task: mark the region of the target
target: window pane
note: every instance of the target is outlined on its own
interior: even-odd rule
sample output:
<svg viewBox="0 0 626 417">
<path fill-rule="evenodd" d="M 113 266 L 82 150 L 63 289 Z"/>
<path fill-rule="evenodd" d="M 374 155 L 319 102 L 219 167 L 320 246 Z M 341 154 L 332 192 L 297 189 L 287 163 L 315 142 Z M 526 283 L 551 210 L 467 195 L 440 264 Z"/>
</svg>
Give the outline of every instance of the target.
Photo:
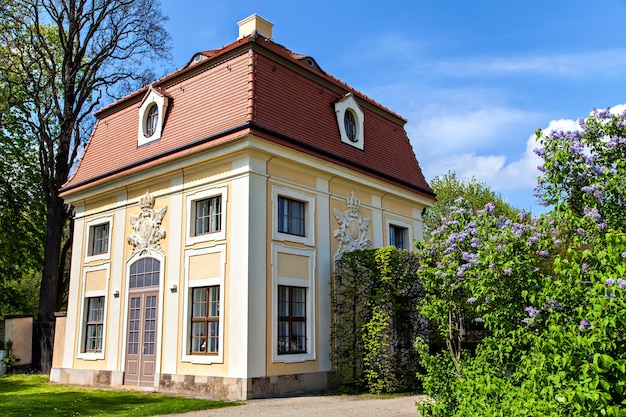
<svg viewBox="0 0 626 417">
<path fill-rule="evenodd" d="M 347 110 L 346 110 L 344 114 L 344 125 L 347 137 L 352 141 L 356 141 L 356 124 L 354 116 L 351 111 Z"/>
<path fill-rule="evenodd" d="M 85 351 L 98 352 L 102 350 L 103 327 L 104 313 L 104 297 L 93 297 L 87 299 L 86 306 L 87 310 L 86 315 L 87 315 L 85 331 Z"/>
<path fill-rule="evenodd" d="M 278 323 L 278 353 L 306 353 L 306 287 L 278 286 L 278 308 L 279 312 Z"/>
<path fill-rule="evenodd" d="M 191 294 L 192 301 L 191 328 L 191 346 L 190 350 L 192 354 L 216 354 L 219 350 L 219 330 L 220 286 L 205 287 L 193 288 Z"/>
<path fill-rule="evenodd" d="M 407 234 L 407 229 L 403 227 L 392 225 L 390 225 L 389 230 L 389 235 L 390 245 L 394 246 L 401 249 L 408 249 L 406 239 Z"/>
<path fill-rule="evenodd" d="M 93 226 L 92 231 L 92 248 L 91 255 L 101 254 L 108 252 L 108 238 L 109 224 L 107 223 L 105 224 Z"/>
<path fill-rule="evenodd" d="M 278 326 L 278 353 L 285 353 L 289 351 L 289 321 L 279 321 Z"/>
<path fill-rule="evenodd" d="M 279 196 L 278 201 L 278 216 L 277 223 L 278 231 L 282 233 L 295 234 L 293 235 L 305 236 L 305 202 L 294 200 Z"/>
<path fill-rule="evenodd" d="M 137 288 L 155 286 L 159 286 L 160 274 L 160 263 L 157 259 L 151 258 L 142 258 L 131 265 L 130 272 L 131 270 L 129 288 Z"/>
<path fill-rule="evenodd" d="M 195 230 L 196 235 L 221 231 L 221 196 L 217 196 L 195 202 L 196 207 Z"/>
<path fill-rule="evenodd" d="M 218 353 L 219 329 L 219 322 L 211 322 L 209 323 L 208 346 L 208 353 Z"/>
<path fill-rule="evenodd" d="M 214 317 L 220 316 L 219 315 L 219 287 L 215 286 L 214 287 L 210 287 L 210 293 L 209 312 L 209 316 Z"/>
</svg>

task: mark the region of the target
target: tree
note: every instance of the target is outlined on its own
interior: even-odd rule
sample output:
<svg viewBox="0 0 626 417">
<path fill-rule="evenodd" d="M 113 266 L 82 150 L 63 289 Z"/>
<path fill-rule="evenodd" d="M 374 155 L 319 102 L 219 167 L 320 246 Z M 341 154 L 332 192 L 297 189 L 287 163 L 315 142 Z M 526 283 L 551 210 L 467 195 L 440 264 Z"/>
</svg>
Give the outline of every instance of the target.
<svg viewBox="0 0 626 417">
<path fill-rule="evenodd" d="M 434 400 L 420 407 L 423 416 L 529 416 L 626 416 L 626 228 L 623 223 L 626 165 L 624 157 L 626 114 L 616 115 L 605 109 L 580 122 L 580 131 L 538 133 L 542 148 L 537 152 L 544 157 L 543 172 L 537 193 L 554 208 L 549 214 L 522 224 L 502 220 L 489 222 L 485 212 L 475 213 L 458 202 L 458 206 L 419 250 L 424 267 L 420 273 L 427 296 L 421 312 L 438 323 L 443 332 L 454 335 L 456 322 L 448 317 L 475 317 L 490 332 L 474 349 L 456 357 L 454 350 L 437 354 L 424 348 L 424 387 Z"/>
<path fill-rule="evenodd" d="M 37 309 L 45 233 L 45 207 L 43 198 L 41 177 L 39 172 L 36 146 L 29 140 L 20 124 L 16 123 L 17 115 L 9 105 L 23 99 L 24 89 L 20 84 L 10 85 L 0 82 L 0 320 L 9 315 L 36 315 Z"/>
<path fill-rule="evenodd" d="M 127 88 L 130 83 L 145 79 L 148 61 L 169 58 L 169 36 L 162 25 L 167 19 L 161 14 L 159 0 L 0 0 L 0 8 L 3 18 L 1 36 L 2 49 L 11 59 L 0 59 L 2 82 L 11 86 L 22 85 L 25 90 L 23 102 L 11 103 L 22 116 L 20 121 L 27 136 L 33 137 L 36 143 L 46 208 L 46 236 L 38 314 L 38 322 L 51 322 L 68 287 L 63 277 L 72 236 L 63 241 L 71 211 L 59 195 L 59 191 L 68 178 L 91 128 L 92 112 L 107 97 Z M 33 365 L 46 372 L 51 362 L 52 334 L 41 335 L 39 347 L 40 361 Z"/>
<path fill-rule="evenodd" d="M 578 216 L 590 215 L 596 217 L 597 223 L 603 227 L 612 227 L 619 228 L 626 224 L 626 189 L 623 185 L 626 169 L 626 111 L 619 115 L 613 114 L 609 108 L 599 111 L 595 109 L 590 117 L 578 121 L 579 129 L 572 131 L 552 131 L 547 133 L 537 130 L 537 139 L 542 146 L 535 151 L 545 160 L 542 167 L 543 174 L 540 178 L 536 192 L 544 205 L 554 205 L 556 210 L 571 210 Z"/>
<path fill-rule="evenodd" d="M 436 202 L 426 210 L 424 217 L 424 225 L 425 231 L 429 233 L 439 227 L 443 218 L 448 215 L 452 207 L 456 205 L 455 201 L 460 197 L 464 198 L 469 204 L 471 208 L 475 211 L 482 209 L 488 203 L 493 203 L 495 206 L 495 216 L 504 215 L 513 219 L 521 210 L 513 207 L 504 200 L 501 195 L 491 190 L 487 184 L 480 182 L 473 177 L 469 179 L 458 178 L 456 173 L 450 171 L 442 177 L 438 176 L 433 179 L 430 184 L 437 197 Z"/>
</svg>

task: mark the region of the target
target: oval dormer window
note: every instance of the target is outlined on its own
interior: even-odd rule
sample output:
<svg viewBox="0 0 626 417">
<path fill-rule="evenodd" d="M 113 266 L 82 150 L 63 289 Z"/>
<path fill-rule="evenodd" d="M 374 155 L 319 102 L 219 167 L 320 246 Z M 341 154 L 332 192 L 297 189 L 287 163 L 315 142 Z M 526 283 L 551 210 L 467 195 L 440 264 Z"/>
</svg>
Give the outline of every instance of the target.
<svg viewBox="0 0 626 417">
<path fill-rule="evenodd" d="M 156 103 L 153 103 L 150 107 L 147 113 L 145 124 L 145 131 L 144 133 L 145 137 L 151 137 L 155 132 L 158 125 L 158 115 L 159 111 L 158 107 Z"/>
<path fill-rule="evenodd" d="M 346 110 L 344 116 L 344 121 L 345 131 L 347 136 L 350 141 L 355 142 L 357 141 L 357 128 L 356 121 L 354 115 L 350 110 Z"/>
</svg>

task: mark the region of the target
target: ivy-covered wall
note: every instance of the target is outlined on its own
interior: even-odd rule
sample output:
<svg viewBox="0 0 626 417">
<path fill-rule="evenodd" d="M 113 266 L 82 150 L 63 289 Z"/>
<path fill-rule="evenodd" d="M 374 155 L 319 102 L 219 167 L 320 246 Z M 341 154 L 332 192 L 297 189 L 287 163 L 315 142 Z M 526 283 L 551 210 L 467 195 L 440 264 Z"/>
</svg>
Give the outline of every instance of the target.
<svg viewBox="0 0 626 417">
<path fill-rule="evenodd" d="M 346 253 L 337 262 L 333 288 L 334 324 L 332 334 L 333 360 L 344 385 L 349 385 L 375 393 L 411 391 L 419 385 L 417 375 L 420 371 L 419 354 L 415 347 L 416 337 L 426 338 L 427 324 L 417 313 L 417 306 L 423 295 L 423 289 L 417 275 L 419 265 L 416 256 L 410 252 L 392 247 Z"/>
</svg>

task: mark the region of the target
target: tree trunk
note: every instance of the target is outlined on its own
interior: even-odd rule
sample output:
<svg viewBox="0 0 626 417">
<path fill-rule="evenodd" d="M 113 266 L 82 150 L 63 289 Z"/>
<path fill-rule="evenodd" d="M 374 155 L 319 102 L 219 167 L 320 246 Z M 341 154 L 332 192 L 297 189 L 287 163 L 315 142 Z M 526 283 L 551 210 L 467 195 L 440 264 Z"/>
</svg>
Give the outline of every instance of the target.
<svg viewBox="0 0 626 417">
<path fill-rule="evenodd" d="M 63 201 L 57 192 L 50 196 L 47 214 L 47 225 L 43 272 L 40 291 L 40 297 L 37 321 L 42 326 L 54 322 L 54 313 L 58 310 L 57 299 L 59 280 L 59 264 L 61 248 L 59 244 L 62 240 L 64 227 L 67 216 L 66 209 Z M 40 332 L 38 343 L 34 343 L 33 360 L 33 370 L 43 373 L 49 373 L 51 368 L 53 341 L 53 331 Z"/>
</svg>

